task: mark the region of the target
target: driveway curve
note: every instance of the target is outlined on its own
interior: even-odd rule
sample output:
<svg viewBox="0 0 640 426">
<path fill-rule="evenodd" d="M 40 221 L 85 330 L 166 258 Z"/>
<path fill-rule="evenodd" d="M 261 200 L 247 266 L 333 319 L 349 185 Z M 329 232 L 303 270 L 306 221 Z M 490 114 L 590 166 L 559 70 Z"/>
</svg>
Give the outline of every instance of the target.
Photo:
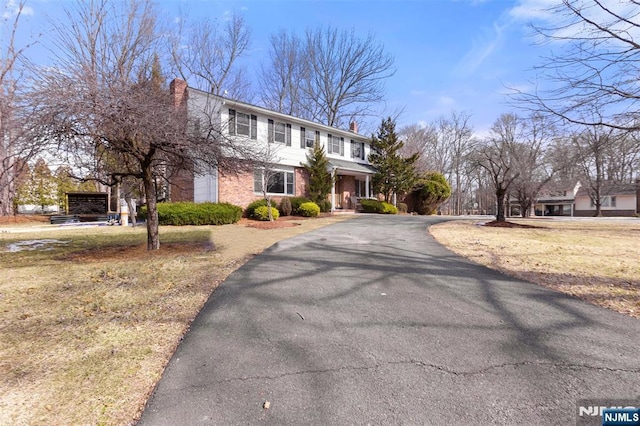
<svg viewBox="0 0 640 426">
<path fill-rule="evenodd" d="M 246 424 L 330 425 L 337 424 L 575 424 L 578 400 L 589 398 L 640 398 L 640 321 L 504 275 L 467 261 L 439 245 L 427 232 L 427 227 L 441 219 L 428 217 L 364 215 L 279 242 L 234 272 L 214 293 L 192 325 L 166 369 L 140 420 L 140 425 L 213 424 L 225 425 Z"/>
</svg>

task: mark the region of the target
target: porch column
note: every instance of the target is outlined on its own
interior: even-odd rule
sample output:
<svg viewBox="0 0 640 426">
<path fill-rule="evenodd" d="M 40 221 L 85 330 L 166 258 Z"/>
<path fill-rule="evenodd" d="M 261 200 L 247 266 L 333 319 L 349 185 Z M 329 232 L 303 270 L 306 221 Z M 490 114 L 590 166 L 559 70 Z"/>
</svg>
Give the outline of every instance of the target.
<svg viewBox="0 0 640 426">
<path fill-rule="evenodd" d="M 369 182 L 370 177 L 369 175 L 365 175 L 365 190 L 366 198 L 369 198 L 370 196 L 370 180 Z"/>
<path fill-rule="evenodd" d="M 335 210 L 335 195 L 336 175 L 337 167 L 333 167 L 331 173 L 333 182 L 331 188 L 331 212 L 333 213 Z"/>
</svg>

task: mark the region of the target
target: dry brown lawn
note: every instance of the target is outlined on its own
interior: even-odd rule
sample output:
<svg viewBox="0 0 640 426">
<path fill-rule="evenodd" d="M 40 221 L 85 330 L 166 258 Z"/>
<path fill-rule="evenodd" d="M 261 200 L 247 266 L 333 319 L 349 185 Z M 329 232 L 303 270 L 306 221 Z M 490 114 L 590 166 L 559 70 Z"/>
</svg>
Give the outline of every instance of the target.
<svg viewBox="0 0 640 426">
<path fill-rule="evenodd" d="M 251 257 L 279 240 L 349 218 L 342 215 L 309 220 L 295 218 L 266 225 L 244 220 L 240 224 L 215 227 L 161 227 L 161 251 L 152 253 L 145 251 L 146 229 L 113 227 L 63 229 L 42 223 L 25 224 L 20 220 L 0 225 L 0 425 L 132 424 L 138 418 L 150 393 L 162 374 L 163 369 L 192 320 L 219 283 Z M 451 222 L 431 227 L 431 234 L 454 251 L 475 261 L 524 279 L 568 293 L 636 317 L 640 317 L 640 222 L 580 222 L 518 221 L 539 226 L 534 228 L 511 229 L 482 227 L 469 222 Z M 14 243 L 49 240 L 40 250 L 8 251 Z"/>
<path fill-rule="evenodd" d="M 161 247 L 159 252 L 150 253 L 145 250 L 146 237 L 145 228 L 101 227 L 64 229 L 40 223 L 27 227 L 22 223 L 0 225 L 0 425 L 133 424 L 188 326 L 217 285 L 252 256 L 280 240 L 345 219 L 348 216 L 331 216 L 310 220 L 298 218 L 280 221 L 280 225 L 261 225 L 270 229 L 256 229 L 251 222 L 215 227 L 161 227 Z M 10 251 L 12 244 L 30 242 L 49 239 L 40 250 Z"/>
<path fill-rule="evenodd" d="M 453 221 L 432 226 L 429 231 L 438 241 L 454 252 L 476 262 L 518 278 L 571 295 L 596 304 L 640 319 L 640 220 L 581 220 L 509 219 L 523 227 L 500 227 L 482 226 L 476 222 L 464 221 Z"/>
</svg>

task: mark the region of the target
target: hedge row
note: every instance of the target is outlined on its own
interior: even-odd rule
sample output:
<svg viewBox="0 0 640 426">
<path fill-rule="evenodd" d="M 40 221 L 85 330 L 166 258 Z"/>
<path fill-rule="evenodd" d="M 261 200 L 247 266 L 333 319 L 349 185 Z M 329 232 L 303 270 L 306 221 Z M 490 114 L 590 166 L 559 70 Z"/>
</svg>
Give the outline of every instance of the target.
<svg viewBox="0 0 640 426">
<path fill-rule="evenodd" d="M 217 203 L 205 202 L 201 203 L 187 202 L 178 202 L 174 203 L 157 203 L 159 225 L 174 225 L 178 226 L 189 225 L 219 225 L 236 223 L 242 216 L 242 208 L 228 203 Z M 146 219 L 147 213 L 146 205 L 140 210 L 140 216 Z"/>
<path fill-rule="evenodd" d="M 391 204 L 372 199 L 362 199 L 360 202 L 365 213 L 393 214 L 398 214 L 398 209 Z"/>
</svg>

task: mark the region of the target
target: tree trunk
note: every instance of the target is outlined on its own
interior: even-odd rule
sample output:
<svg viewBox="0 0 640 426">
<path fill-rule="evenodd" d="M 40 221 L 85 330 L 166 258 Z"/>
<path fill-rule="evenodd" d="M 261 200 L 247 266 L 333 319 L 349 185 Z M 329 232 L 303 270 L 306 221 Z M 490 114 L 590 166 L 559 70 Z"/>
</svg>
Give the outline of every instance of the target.
<svg viewBox="0 0 640 426">
<path fill-rule="evenodd" d="M 159 250 L 160 246 L 159 237 L 159 224 L 156 199 L 155 183 L 150 168 L 148 170 L 144 170 L 143 175 L 143 182 L 147 207 L 147 219 L 146 223 L 147 227 L 147 250 Z"/>
<path fill-rule="evenodd" d="M 504 222 L 506 221 L 505 217 L 504 200 L 505 198 L 506 190 L 502 188 L 498 188 L 497 190 L 496 188 L 497 208 L 496 221 L 500 222 Z"/>
</svg>

